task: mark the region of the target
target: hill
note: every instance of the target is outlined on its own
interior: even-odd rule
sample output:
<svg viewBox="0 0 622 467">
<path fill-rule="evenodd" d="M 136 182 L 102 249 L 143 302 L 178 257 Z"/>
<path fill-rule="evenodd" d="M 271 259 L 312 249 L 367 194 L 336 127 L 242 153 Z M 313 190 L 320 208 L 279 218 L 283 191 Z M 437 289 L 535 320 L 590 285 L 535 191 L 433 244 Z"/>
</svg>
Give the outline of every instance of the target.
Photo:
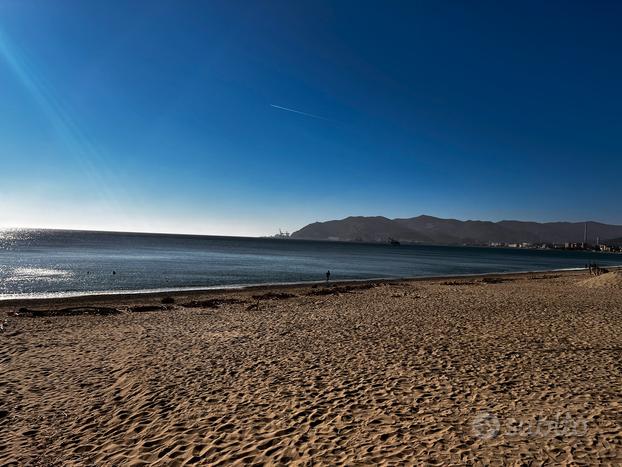
<svg viewBox="0 0 622 467">
<path fill-rule="evenodd" d="M 390 219 L 383 217 L 349 217 L 344 219 L 312 223 L 293 233 L 290 237 L 300 239 L 377 242 L 386 242 L 390 237 L 406 243 L 467 244 L 487 244 L 492 242 L 513 243 L 523 242 L 536 243 L 553 243 L 582 242 L 586 223 L 588 231 L 588 243 L 596 243 L 597 238 L 604 240 L 616 237 L 622 237 L 622 226 L 591 222 L 556 222 L 544 223 L 507 220 L 498 222 L 471 220 L 464 221 L 453 219 L 443 219 L 425 215 L 419 217 Z"/>
</svg>

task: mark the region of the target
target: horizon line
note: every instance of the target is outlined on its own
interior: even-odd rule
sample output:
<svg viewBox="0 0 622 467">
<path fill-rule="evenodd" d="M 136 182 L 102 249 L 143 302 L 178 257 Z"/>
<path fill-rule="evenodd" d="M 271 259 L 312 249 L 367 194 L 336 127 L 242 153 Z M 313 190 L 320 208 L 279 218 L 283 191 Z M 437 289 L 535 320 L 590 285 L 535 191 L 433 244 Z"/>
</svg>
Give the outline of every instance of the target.
<svg viewBox="0 0 622 467">
<path fill-rule="evenodd" d="M 220 234 L 206 233 L 179 232 L 163 231 L 131 230 L 118 230 L 105 228 L 53 227 L 21 226 L 0 226 L 0 232 L 4 231 L 27 230 L 48 230 L 82 232 L 109 233 L 144 234 L 165 235 L 201 236 L 220 237 L 253 238 L 268 238 L 276 234 L 252 235 Z M 384 218 L 391 221 L 406 219 L 412 219 L 424 216 L 442 220 L 454 220 L 460 222 L 488 222 L 496 224 L 502 222 L 514 222 L 544 224 L 566 223 L 567 224 L 585 224 L 592 223 L 618 227 L 622 227 L 622 224 L 602 222 L 593 220 L 571 221 L 555 220 L 557 221 L 541 221 L 510 219 L 503 219 L 498 221 L 475 219 L 463 219 L 438 217 L 426 214 L 421 214 L 413 217 L 398 217 L 390 218 L 380 215 L 350 215 L 342 218 L 312 221 L 305 224 L 297 230 L 291 229 L 292 234 L 293 233 L 315 223 L 322 223 L 334 221 L 341 221 L 350 218 Z"/>
</svg>

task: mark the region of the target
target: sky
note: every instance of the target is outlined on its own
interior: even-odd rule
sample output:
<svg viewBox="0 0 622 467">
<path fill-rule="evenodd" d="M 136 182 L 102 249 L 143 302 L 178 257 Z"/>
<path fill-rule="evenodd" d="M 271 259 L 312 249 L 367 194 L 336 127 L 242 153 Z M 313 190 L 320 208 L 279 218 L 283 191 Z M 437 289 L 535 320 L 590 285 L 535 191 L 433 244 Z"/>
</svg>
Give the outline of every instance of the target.
<svg viewBox="0 0 622 467">
<path fill-rule="evenodd" d="M 307 223 L 356 215 L 411 217 L 422 214 L 461 219 L 557 221 L 593 220 L 622 225 L 622 27 L 622 2 L 352 1 L 91 1 L 0 0 L 0 227 L 33 227 L 244 235 L 263 235 L 302 228 Z"/>
</svg>

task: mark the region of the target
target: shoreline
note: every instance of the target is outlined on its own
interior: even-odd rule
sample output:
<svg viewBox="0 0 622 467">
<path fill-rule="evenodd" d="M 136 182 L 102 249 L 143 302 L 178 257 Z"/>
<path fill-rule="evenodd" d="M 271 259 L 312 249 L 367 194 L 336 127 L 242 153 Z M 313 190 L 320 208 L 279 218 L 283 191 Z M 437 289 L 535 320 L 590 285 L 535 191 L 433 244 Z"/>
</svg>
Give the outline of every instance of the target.
<svg viewBox="0 0 622 467">
<path fill-rule="evenodd" d="M 501 277 L 510 278 L 514 276 L 528 276 L 534 274 L 567 274 L 586 271 L 586 268 L 563 268 L 556 269 L 504 272 L 495 272 L 430 276 L 417 276 L 411 277 L 351 279 L 324 281 L 309 281 L 259 284 L 248 284 L 193 288 L 150 289 L 131 291 L 91 291 L 74 295 L 63 295 L 44 297 L 28 297 L 0 298 L 0 310 L 25 306 L 52 306 L 71 305 L 91 303 L 117 303 L 122 301 L 129 303 L 150 303 L 166 297 L 179 298 L 194 298 L 204 296 L 280 290 L 293 290 L 323 286 L 339 286 L 358 285 L 374 283 L 384 284 L 422 282 L 432 282 L 441 280 L 464 279 L 475 278 L 479 279 Z M 622 269 L 622 265 L 608 267 L 614 270 Z"/>
</svg>

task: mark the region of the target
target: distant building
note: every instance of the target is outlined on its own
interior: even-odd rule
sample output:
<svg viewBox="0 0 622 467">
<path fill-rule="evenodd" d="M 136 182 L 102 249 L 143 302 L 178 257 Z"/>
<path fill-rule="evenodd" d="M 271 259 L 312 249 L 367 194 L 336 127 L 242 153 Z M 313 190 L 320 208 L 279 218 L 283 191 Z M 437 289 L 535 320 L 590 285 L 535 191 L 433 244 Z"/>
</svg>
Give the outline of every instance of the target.
<svg viewBox="0 0 622 467">
<path fill-rule="evenodd" d="M 290 233 L 286 231 L 286 232 L 281 231 L 281 229 L 279 229 L 279 232 L 273 236 L 273 238 L 286 239 L 290 238 Z"/>
</svg>

